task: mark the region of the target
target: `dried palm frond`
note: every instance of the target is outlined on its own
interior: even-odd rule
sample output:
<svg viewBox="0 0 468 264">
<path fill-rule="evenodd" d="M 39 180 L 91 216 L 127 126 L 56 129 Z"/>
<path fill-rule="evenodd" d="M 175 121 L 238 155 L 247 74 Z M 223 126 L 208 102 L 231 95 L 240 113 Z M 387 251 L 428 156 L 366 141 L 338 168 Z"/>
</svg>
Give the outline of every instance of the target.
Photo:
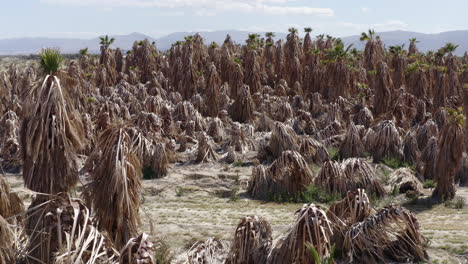
<svg viewBox="0 0 468 264">
<path fill-rule="evenodd" d="M 302 156 L 298 152 L 292 151 L 284 151 L 279 158 L 272 163 L 268 168 L 260 165 L 253 169 L 251 181 L 248 192 L 254 197 L 259 198 L 266 198 L 272 194 L 279 194 L 283 193 L 294 194 L 305 190 L 306 187 L 312 183 L 313 176 L 312 172 Z"/>
<path fill-rule="evenodd" d="M 462 155 L 464 151 L 464 130 L 462 126 L 465 122 L 465 118 L 462 113 L 455 110 L 449 110 L 449 117 L 446 124 L 441 131 L 438 138 L 438 142 L 439 148 L 435 165 L 435 179 L 437 185 L 433 192 L 432 197 L 440 201 L 450 200 L 454 198 L 456 190 L 455 187 L 455 175 L 461 166 L 462 164 Z"/>
<path fill-rule="evenodd" d="M 217 117 L 216 117 L 209 123 L 207 134 L 212 137 L 215 142 L 218 143 L 222 142 L 225 138 L 225 130 L 224 125 L 221 120 Z"/>
<path fill-rule="evenodd" d="M 92 181 L 86 185 L 85 199 L 95 212 L 100 228 L 108 232 L 118 249 L 122 248 L 130 238 L 137 236 L 137 226 L 140 221 L 139 215 L 142 169 L 136 153 L 135 153 L 138 148 L 135 144 L 136 140 L 130 136 L 126 125 L 113 125 L 102 132 L 100 136 L 98 146 L 102 153 L 101 162 L 90 172 Z"/>
<path fill-rule="evenodd" d="M 386 263 L 395 261 L 398 262 L 409 262 L 427 261 L 428 257 L 424 248 L 425 240 L 419 230 L 419 224 L 417 220 L 411 212 L 401 207 L 390 206 L 380 210 L 375 214 L 367 218 L 362 222 L 356 223 L 349 229 L 345 235 L 344 246 L 348 262 L 353 263 Z"/>
<path fill-rule="evenodd" d="M 349 127 L 344 139 L 342 143 L 341 144 L 339 151 L 339 156 L 344 159 L 348 158 L 357 157 L 363 157 L 364 155 L 364 146 L 361 139 L 359 129 L 356 125 L 352 124 Z"/>
<path fill-rule="evenodd" d="M 14 239 L 14 234 L 12 230 L 11 230 L 7 221 L 0 214 L 0 263 L 15 263 L 15 252 L 13 248 L 12 247 Z"/>
<path fill-rule="evenodd" d="M 296 222 L 289 230 L 286 235 L 277 240 L 273 245 L 266 263 L 276 264 L 289 263 L 306 264 L 311 263 L 315 263 L 313 256 L 309 252 L 306 245 L 309 244 L 316 250 L 320 258 L 330 257 L 331 247 L 331 238 L 333 234 L 332 224 L 325 212 L 320 206 L 313 204 L 305 204 L 302 208 L 296 212 L 297 216 Z"/>
<path fill-rule="evenodd" d="M 228 149 L 227 156 L 226 154 L 225 162 L 229 163 L 233 163 L 237 160 L 237 156 L 235 151 L 233 147 L 230 146 Z"/>
<path fill-rule="evenodd" d="M 256 143 L 248 132 L 240 123 L 236 122 L 232 122 L 231 125 L 231 138 L 226 144 L 226 145 L 234 147 L 235 151 L 243 152 L 256 149 Z"/>
<path fill-rule="evenodd" d="M 235 121 L 242 123 L 248 122 L 253 120 L 253 113 L 255 110 L 255 104 L 250 93 L 250 89 L 248 85 L 244 85 L 240 94 L 236 97 L 234 102 L 229 110 L 231 118 Z"/>
<path fill-rule="evenodd" d="M 188 264 L 222 264 L 226 261 L 229 248 L 229 244 L 224 241 L 214 237 L 208 239 L 208 240 L 204 242 L 200 241 L 195 243 L 188 251 Z"/>
<path fill-rule="evenodd" d="M 272 130 L 271 137 L 269 145 L 269 148 L 274 158 L 279 157 L 283 151 L 291 150 L 292 151 L 299 151 L 299 139 L 294 131 L 291 127 L 280 122 L 275 122 Z"/>
<path fill-rule="evenodd" d="M 148 234 L 143 233 L 135 238 L 131 238 L 120 252 L 120 257 L 119 264 L 157 264 L 154 259 L 153 244 L 150 240 Z"/>
<path fill-rule="evenodd" d="M 42 195 L 38 195 L 33 201 L 27 212 L 26 227 L 29 237 L 26 257 L 28 262 L 37 263 L 52 263 L 56 264 L 77 263 L 81 264 L 88 263 L 116 263 L 119 255 L 109 238 L 98 231 L 88 209 L 80 200 L 63 197 L 46 197 Z"/>
<path fill-rule="evenodd" d="M 416 164 L 420 159 L 420 154 L 415 133 L 411 131 L 409 131 L 406 135 L 403 145 L 403 159 L 404 161 L 409 163 L 410 164 Z"/>
<path fill-rule="evenodd" d="M 216 153 L 213 149 L 210 137 L 204 132 L 201 132 L 198 139 L 198 143 L 197 156 L 195 161 L 198 163 L 205 162 L 216 161 L 218 158 Z"/>
<path fill-rule="evenodd" d="M 76 153 L 83 148 L 83 142 L 84 134 L 82 125 L 80 115 L 73 111 L 67 103 L 58 78 L 55 76 L 47 76 L 39 92 L 39 96 L 36 103 L 30 106 L 32 109 L 24 119 L 22 124 L 20 133 L 23 164 L 23 177 L 25 182 L 25 186 L 34 191 L 44 193 L 56 193 L 65 192 L 75 185 L 79 178 L 78 173 L 78 165 Z"/>
<path fill-rule="evenodd" d="M 234 240 L 231 244 L 231 250 L 225 264 L 230 264 L 243 263 L 248 264 L 261 263 L 265 263 L 266 258 L 270 249 L 272 241 L 272 232 L 270 224 L 262 217 L 254 216 L 249 216 L 242 218 L 235 231 Z"/>
<path fill-rule="evenodd" d="M 319 172 L 317 177 L 314 180 L 314 184 L 322 188 L 330 193 L 340 193 L 343 197 L 350 190 L 353 188 L 353 181 L 347 177 L 348 175 L 344 173 L 342 166 L 338 162 L 334 161 L 326 161 L 323 165 Z"/>
<path fill-rule="evenodd" d="M 392 158 L 401 159 L 402 155 L 402 142 L 398 131 L 393 121 L 386 120 L 379 123 L 375 129 L 374 128 L 375 132 L 371 138 L 369 138 L 367 143 L 370 144 L 369 149 L 373 156 L 374 163 L 378 163 L 387 158 Z"/>
<path fill-rule="evenodd" d="M 410 169 L 406 168 L 400 168 L 392 173 L 390 176 L 390 185 L 397 189 L 400 193 L 405 193 L 408 191 L 410 191 L 418 193 L 422 193 L 423 189 L 423 185 Z"/>
<path fill-rule="evenodd" d="M 339 227 L 337 231 L 342 232 L 344 228 L 350 227 L 350 226 L 367 218 L 371 214 L 372 210 L 370 202 L 365 190 L 361 189 L 356 189 L 358 190 L 348 192 L 345 198 L 331 205 L 327 213 L 328 218 L 334 223 L 334 226 Z"/>
<path fill-rule="evenodd" d="M 372 113 L 369 108 L 365 107 L 359 110 L 359 111 L 355 116 L 354 114 L 353 120 L 356 125 L 362 125 L 367 128 L 368 128 L 373 121 L 374 119 Z"/>
<path fill-rule="evenodd" d="M 300 145 L 299 152 L 303 155 L 306 160 L 306 161 L 311 162 L 318 164 L 320 164 L 324 162 L 329 159 L 330 159 L 330 155 L 328 151 L 324 145 L 318 141 L 310 137 L 305 137 L 307 138 L 302 138 L 300 141 Z"/>
<path fill-rule="evenodd" d="M 383 197 L 386 193 L 385 189 L 379 181 L 375 177 L 375 171 L 369 163 L 363 159 L 350 158 L 343 161 L 342 168 L 347 178 L 352 179 L 353 184 L 353 188 L 358 189 L 364 189 L 368 193 L 374 195 L 378 197 Z"/>
<path fill-rule="evenodd" d="M 0 176 L 0 216 L 1 216 L 7 219 L 16 216 L 15 218 L 18 220 L 22 220 L 20 215 L 24 210 L 24 206 L 23 201 L 19 198 L 17 193 L 12 192 L 10 187 L 3 176 Z"/>
<path fill-rule="evenodd" d="M 153 154 L 151 161 L 151 166 L 155 173 L 155 178 L 160 178 L 166 176 L 168 172 L 169 161 L 167 153 L 165 144 L 161 143 L 157 143 L 154 147 Z"/>
<path fill-rule="evenodd" d="M 430 119 L 423 124 L 425 125 L 420 126 L 417 130 L 416 135 L 419 149 L 424 149 L 428 143 L 431 137 L 437 137 L 439 133 L 439 130 L 437 125 L 434 120 Z"/>
</svg>

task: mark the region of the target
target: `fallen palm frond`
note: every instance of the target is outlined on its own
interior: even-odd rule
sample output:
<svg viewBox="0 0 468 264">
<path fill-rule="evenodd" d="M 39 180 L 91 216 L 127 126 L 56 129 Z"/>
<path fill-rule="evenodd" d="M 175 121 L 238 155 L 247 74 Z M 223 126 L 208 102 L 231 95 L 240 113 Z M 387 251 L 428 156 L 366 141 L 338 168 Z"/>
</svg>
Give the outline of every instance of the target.
<svg viewBox="0 0 468 264">
<path fill-rule="evenodd" d="M 23 162 L 23 177 L 25 182 L 25 186 L 34 191 L 42 193 L 51 193 L 53 194 L 67 191 L 78 182 L 78 165 L 76 153 L 83 148 L 83 127 L 81 121 L 80 115 L 73 111 L 67 103 L 58 78 L 54 76 L 47 76 L 44 81 L 39 93 L 37 101 L 32 107 L 23 121 L 20 132 L 20 138 Z"/>
<path fill-rule="evenodd" d="M 425 240 L 419 230 L 419 224 L 417 220 L 411 212 L 401 207 L 391 206 L 380 210 L 375 214 L 367 218 L 362 222 L 357 223 L 350 227 L 345 235 L 344 248 L 348 263 L 375 263 L 402 262 L 409 262 L 427 261 L 428 257 L 424 248 Z"/>
<path fill-rule="evenodd" d="M 256 216 L 248 216 L 243 218 L 242 218 L 235 231 L 234 240 L 231 244 L 231 248 L 226 264 L 232 264 L 243 263 L 247 264 L 264 263 L 270 249 L 272 241 L 272 232 L 270 224 L 263 218 Z"/>
<path fill-rule="evenodd" d="M 281 237 L 273 244 L 272 249 L 267 259 L 267 263 L 275 264 L 290 263 L 304 264 L 315 263 L 313 256 L 307 249 L 307 245 L 311 245 L 317 252 L 320 258 L 325 258 L 330 256 L 331 246 L 331 238 L 333 234 L 332 224 L 325 212 L 320 206 L 313 204 L 305 204 L 300 210 L 296 212 L 298 215 L 295 223 L 290 229 L 285 236 Z"/>
<path fill-rule="evenodd" d="M 225 263 L 229 249 L 229 245 L 224 241 L 214 237 L 213 237 L 208 239 L 208 240 L 204 242 L 200 241 L 195 243 L 188 251 L 188 264 L 206 264 L 208 263 L 213 264 L 220 264 Z"/>
<path fill-rule="evenodd" d="M 26 256 L 27 262 L 38 263 L 52 263 L 56 264 L 77 263 L 81 264 L 88 263 L 117 263 L 118 253 L 114 248 L 113 244 L 109 238 L 97 229 L 88 209 L 80 200 L 63 197 L 46 197 L 42 195 L 38 195 L 33 201 L 27 212 L 26 227 L 26 231 L 29 237 Z"/>
<path fill-rule="evenodd" d="M 422 193 L 423 189 L 423 185 L 410 169 L 406 168 L 400 168 L 392 173 L 390 176 L 390 184 L 392 188 L 396 189 L 401 193 L 405 193 L 409 191 L 411 191 L 417 193 Z"/>
<path fill-rule="evenodd" d="M 147 234 L 144 233 L 135 238 L 131 238 L 120 252 L 120 257 L 119 264 L 157 264 L 154 258 L 153 245 L 149 238 Z"/>
<path fill-rule="evenodd" d="M 122 248 L 130 238 L 137 236 L 137 226 L 140 222 L 139 213 L 141 187 L 142 169 L 136 153 L 135 153 L 138 148 L 135 144 L 135 137 L 129 136 L 127 125 L 113 125 L 102 132 L 100 137 L 98 146 L 102 153 L 102 157 L 100 163 L 90 172 L 91 178 L 91 182 L 86 185 L 85 198 L 87 202 L 93 209 L 96 213 L 96 217 L 100 228 L 108 232 L 118 249 Z"/>
<path fill-rule="evenodd" d="M 267 167 L 260 165 L 254 168 L 252 172 L 252 176 L 248 191 L 253 197 L 264 199 L 273 194 L 295 194 L 304 191 L 308 185 L 312 184 L 313 174 L 302 156 L 298 152 L 292 151 L 284 151 L 279 158 L 272 163 L 271 166 Z"/>
</svg>

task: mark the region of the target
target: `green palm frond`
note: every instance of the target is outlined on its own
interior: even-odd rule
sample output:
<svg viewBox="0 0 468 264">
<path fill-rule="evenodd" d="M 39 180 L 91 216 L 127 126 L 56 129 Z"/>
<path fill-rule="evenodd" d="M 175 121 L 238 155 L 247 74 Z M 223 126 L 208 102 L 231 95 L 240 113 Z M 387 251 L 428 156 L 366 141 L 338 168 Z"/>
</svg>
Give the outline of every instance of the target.
<svg viewBox="0 0 468 264">
<path fill-rule="evenodd" d="M 43 71 L 48 74 L 53 74 L 58 72 L 63 61 L 64 61 L 64 57 L 61 54 L 59 49 L 57 48 L 44 48 L 40 53 L 40 65 Z"/>
</svg>

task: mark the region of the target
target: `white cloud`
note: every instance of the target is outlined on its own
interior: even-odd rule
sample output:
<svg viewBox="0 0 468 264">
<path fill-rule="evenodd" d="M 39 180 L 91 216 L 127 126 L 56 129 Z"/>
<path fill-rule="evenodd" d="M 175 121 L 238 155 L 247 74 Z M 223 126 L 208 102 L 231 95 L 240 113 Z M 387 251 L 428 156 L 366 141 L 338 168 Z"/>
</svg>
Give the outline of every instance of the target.
<svg viewBox="0 0 468 264">
<path fill-rule="evenodd" d="M 371 9 L 367 7 L 361 7 L 361 11 L 364 13 L 367 13 L 371 11 Z"/>
<path fill-rule="evenodd" d="M 294 0 L 40 0 L 40 2 L 48 4 L 57 5 L 87 6 L 110 7 L 130 7 L 147 8 L 152 7 L 172 9 L 179 8 L 197 8 L 197 12 L 208 12 L 211 14 L 220 12 L 233 11 L 248 13 L 262 13 L 274 15 L 303 15 L 326 16 L 334 16 L 334 11 L 329 8 L 318 8 L 307 6 L 291 6 L 286 4 L 296 1 Z"/>
</svg>

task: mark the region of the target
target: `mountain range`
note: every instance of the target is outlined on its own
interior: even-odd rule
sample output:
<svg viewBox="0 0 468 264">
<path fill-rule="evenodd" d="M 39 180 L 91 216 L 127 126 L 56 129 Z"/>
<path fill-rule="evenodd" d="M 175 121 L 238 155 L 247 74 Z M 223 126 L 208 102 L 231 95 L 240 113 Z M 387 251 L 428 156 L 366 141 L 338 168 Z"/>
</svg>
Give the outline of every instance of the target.
<svg viewBox="0 0 468 264">
<path fill-rule="evenodd" d="M 91 39 L 65 38 L 22 38 L 0 39 L 0 55 L 23 55 L 36 54 L 44 47 L 57 47 L 61 49 L 62 53 L 76 53 L 83 48 L 88 47 L 90 53 L 99 53 L 99 37 Z M 386 46 L 404 44 L 408 47 L 409 38 L 415 38 L 419 41 L 418 46 L 419 50 L 425 52 L 429 50 L 437 50 L 448 42 L 454 43 L 460 46 L 456 51 L 456 55 L 463 55 L 468 49 L 468 30 L 462 30 L 458 31 L 451 31 L 434 34 L 428 34 L 406 31 L 395 31 L 381 32 L 377 33 L 382 39 Z M 184 36 L 193 35 L 195 32 L 177 32 L 157 39 L 140 33 L 133 33 L 126 35 L 111 36 L 115 38 L 114 47 L 118 47 L 124 50 L 130 50 L 134 41 L 147 39 L 156 43 L 158 49 L 163 50 L 170 49 L 171 45 L 177 41 L 184 40 Z M 213 42 L 222 43 L 228 33 L 236 43 L 243 43 L 251 32 L 234 30 L 227 30 L 225 31 L 199 32 L 204 39 L 206 44 Z M 342 39 L 346 45 L 353 44 L 354 47 L 362 49 L 365 43 L 359 41 L 359 35 L 354 36 L 344 37 Z M 276 39 L 285 39 L 287 34 L 285 33 L 276 33 Z M 265 32 L 255 32 L 263 35 Z"/>
</svg>

